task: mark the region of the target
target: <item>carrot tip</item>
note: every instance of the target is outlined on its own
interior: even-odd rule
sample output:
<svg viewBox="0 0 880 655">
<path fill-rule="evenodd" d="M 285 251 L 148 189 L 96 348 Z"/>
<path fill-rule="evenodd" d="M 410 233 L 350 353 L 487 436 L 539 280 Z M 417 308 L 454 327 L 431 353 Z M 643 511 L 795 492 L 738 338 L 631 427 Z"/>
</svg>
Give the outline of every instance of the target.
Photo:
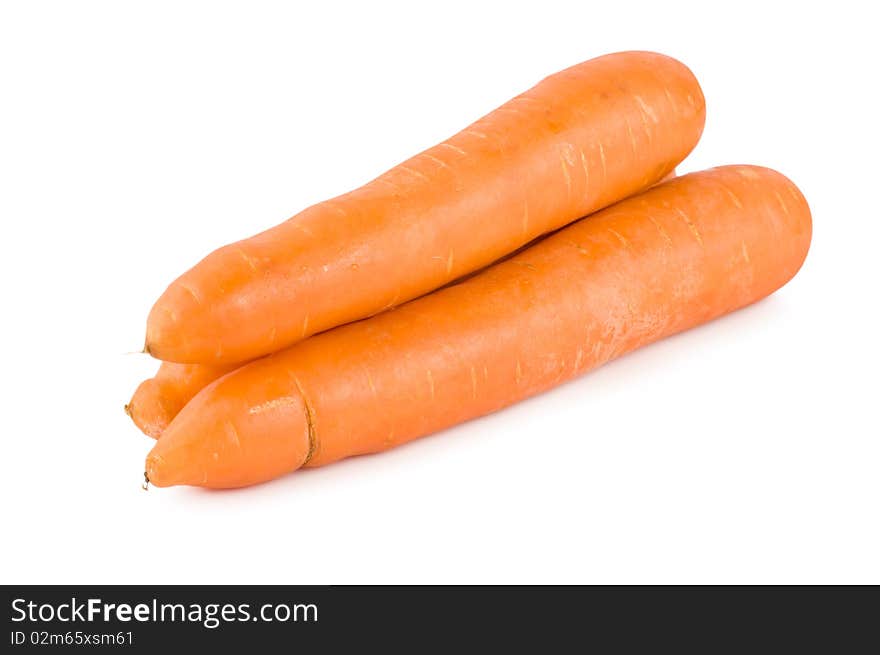
<svg viewBox="0 0 880 655">
<path fill-rule="evenodd" d="M 150 481 L 147 473 L 145 470 L 144 475 L 144 480 L 141 485 L 141 487 L 144 491 L 148 491 Z"/>
</svg>

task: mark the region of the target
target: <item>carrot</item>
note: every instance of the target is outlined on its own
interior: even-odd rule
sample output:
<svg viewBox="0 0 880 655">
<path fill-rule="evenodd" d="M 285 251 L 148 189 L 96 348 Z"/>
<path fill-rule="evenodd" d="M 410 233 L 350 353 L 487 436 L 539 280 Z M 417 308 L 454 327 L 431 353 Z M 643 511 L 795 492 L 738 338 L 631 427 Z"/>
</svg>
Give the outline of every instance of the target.
<svg viewBox="0 0 880 655">
<path fill-rule="evenodd" d="M 124 409 L 143 433 L 157 439 L 171 421 L 191 398 L 210 383 L 234 369 L 236 365 L 192 365 L 163 362 L 155 376 L 141 383 Z"/>
<path fill-rule="evenodd" d="M 147 323 L 146 350 L 160 359 L 188 363 L 230 363 L 268 354 L 318 332 L 377 313 L 438 288 L 513 251 L 537 237 L 654 184 L 670 172 L 693 149 L 702 131 L 705 113 L 704 97 L 692 73 L 680 62 L 656 53 L 626 52 L 597 58 L 552 75 L 454 136 L 394 168 L 359 189 L 311 207 L 270 230 L 215 251 L 171 284 L 152 308 Z"/>
<path fill-rule="evenodd" d="M 304 466 L 319 466 L 353 455 L 377 452 L 498 409 L 552 387 L 634 349 L 755 302 L 782 286 L 797 272 L 807 253 L 811 235 L 810 210 L 797 188 L 781 174 L 759 167 L 729 166 L 684 176 L 635 196 L 564 229 L 510 259 L 464 281 L 380 315 L 324 333 L 236 371 L 207 386 L 178 414 L 146 459 L 146 476 L 157 486 L 185 484 L 219 488 L 256 484 Z"/>
</svg>

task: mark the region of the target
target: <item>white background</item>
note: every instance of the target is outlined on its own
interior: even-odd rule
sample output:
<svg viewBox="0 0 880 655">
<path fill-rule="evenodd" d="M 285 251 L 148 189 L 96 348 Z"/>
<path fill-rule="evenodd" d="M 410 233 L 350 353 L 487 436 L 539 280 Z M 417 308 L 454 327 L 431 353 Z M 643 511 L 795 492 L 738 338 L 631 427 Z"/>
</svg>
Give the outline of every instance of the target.
<svg viewBox="0 0 880 655">
<path fill-rule="evenodd" d="M 0 216 L 2 220 L 2 436 L 0 580 L 5 583 L 408 583 L 412 582 L 707 583 L 880 583 L 880 431 L 877 420 L 878 350 L 878 45 L 867 3 L 833 2 L 833 14 L 812 3 L 550 2 L 526 3 L 378 3 L 4 2 L 0 11 Z M 773 298 L 734 315 L 640 351 L 539 398 L 382 455 L 354 459 L 245 490 L 140 489 L 143 458 L 151 445 L 121 412 L 134 387 L 156 367 L 140 350 L 148 308 L 172 279 L 210 250 L 281 221 L 308 205 L 352 188 L 459 129 L 551 72 L 598 55 L 623 49 L 654 49 L 688 63 L 703 85 L 709 114 L 703 140 L 680 172 L 733 162 L 779 168 L 802 188 L 814 211 L 814 244 L 802 272 Z"/>
</svg>

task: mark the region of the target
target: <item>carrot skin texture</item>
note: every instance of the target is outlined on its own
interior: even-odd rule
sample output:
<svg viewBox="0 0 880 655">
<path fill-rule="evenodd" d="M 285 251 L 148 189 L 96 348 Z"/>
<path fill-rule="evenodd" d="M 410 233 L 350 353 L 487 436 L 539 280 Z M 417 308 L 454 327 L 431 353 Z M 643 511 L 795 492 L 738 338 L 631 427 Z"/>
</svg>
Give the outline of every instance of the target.
<svg viewBox="0 0 880 655">
<path fill-rule="evenodd" d="M 378 313 L 424 294 L 495 261 L 532 240 L 658 182 L 695 147 L 703 128 L 706 107 L 698 82 L 683 64 L 664 55 L 627 51 L 590 60 L 549 77 L 444 142 L 408 160 L 356 190 L 308 208 L 287 221 L 254 237 L 220 248 L 172 283 L 152 308 L 147 323 L 146 348 L 160 360 L 190 363 L 232 363 L 271 353 L 321 331 Z"/>
<path fill-rule="evenodd" d="M 234 365 L 179 364 L 170 362 L 163 362 L 156 376 L 141 383 L 130 401 L 125 407 L 126 411 L 140 430 L 149 437 L 159 438 L 164 430 L 181 409 L 203 388 L 215 380 L 238 367 Z M 659 182 L 665 182 L 675 178 L 677 172 L 673 170 Z"/>
<path fill-rule="evenodd" d="M 148 436 L 158 439 L 171 421 L 188 402 L 204 387 L 238 367 L 234 365 L 192 365 L 163 362 L 154 377 L 143 381 L 135 391 L 125 410 L 139 429 Z"/>
<path fill-rule="evenodd" d="M 261 482 L 304 466 L 319 466 L 350 456 L 380 451 L 506 406 L 550 388 L 639 347 L 710 320 L 761 299 L 786 283 L 801 268 L 811 240 L 811 216 L 804 197 L 787 178 L 767 168 L 730 166 L 679 177 L 593 215 L 469 279 L 372 318 L 332 330 L 242 368 L 203 389 L 181 412 L 147 458 L 147 474 L 156 486 L 186 484 L 210 487 L 237 487 Z"/>
<path fill-rule="evenodd" d="M 158 438 L 170 422 L 185 405 L 192 398 L 203 388 L 215 380 L 238 367 L 237 365 L 224 365 L 178 364 L 164 361 L 156 376 L 141 383 L 126 408 L 135 423 L 145 434 L 154 438 Z M 659 182 L 665 182 L 677 177 L 674 169 Z M 520 251 L 515 251 L 510 256 Z"/>
</svg>

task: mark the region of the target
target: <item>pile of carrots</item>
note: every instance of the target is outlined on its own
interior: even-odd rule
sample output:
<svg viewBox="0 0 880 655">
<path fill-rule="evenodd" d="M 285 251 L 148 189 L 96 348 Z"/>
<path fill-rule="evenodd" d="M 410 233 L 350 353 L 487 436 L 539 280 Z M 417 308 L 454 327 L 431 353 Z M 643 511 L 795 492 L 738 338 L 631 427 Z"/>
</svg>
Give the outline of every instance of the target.
<svg viewBox="0 0 880 655">
<path fill-rule="evenodd" d="M 157 486 L 238 487 L 262 482 L 306 466 L 320 466 L 350 456 L 381 451 L 503 407 L 553 387 L 632 350 L 753 303 L 783 286 L 802 266 L 811 240 L 811 217 L 805 198 L 786 177 L 769 169 L 746 165 L 726 166 L 674 178 L 673 171 L 695 146 L 705 125 L 705 101 L 697 80 L 683 63 L 653 52 L 623 52 L 594 59 L 556 73 L 445 141 L 396 166 L 360 188 L 308 208 L 272 229 L 214 251 L 170 285 L 148 314 L 145 351 L 163 361 L 156 376 L 140 385 L 125 409 L 140 429 L 157 440 L 146 461 L 145 480 Z"/>
</svg>

